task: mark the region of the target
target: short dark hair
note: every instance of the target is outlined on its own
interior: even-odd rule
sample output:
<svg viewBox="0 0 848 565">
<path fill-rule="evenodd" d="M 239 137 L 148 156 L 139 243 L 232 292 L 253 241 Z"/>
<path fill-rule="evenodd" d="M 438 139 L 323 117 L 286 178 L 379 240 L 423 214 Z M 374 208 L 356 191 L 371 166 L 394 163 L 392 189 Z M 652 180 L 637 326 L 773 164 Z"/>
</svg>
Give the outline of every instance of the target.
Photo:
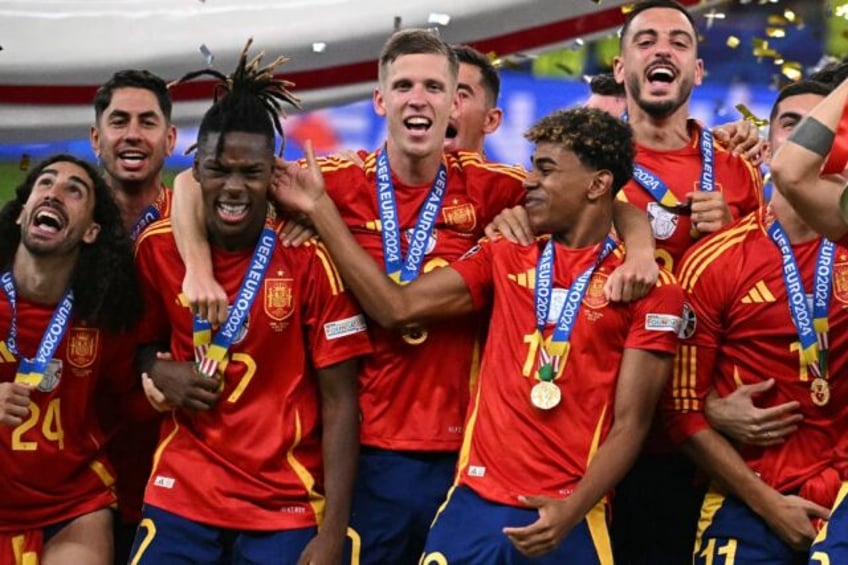
<svg viewBox="0 0 848 565">
<path fill-rule="evenodd" d="M 623 83 L 618 83 L 615 79 L 613 73 L 602 73 L 592 76 L 589 82 L 590 91 L 594 94 L 608 96 L 617 96 L 621 97 L 625 96 L 625 88 Z"/>
<path fill-rule="evenodd" d="M 834 89 L 836 85 L 809 79 L 804 79 L 789 84 L 780 90 L 771 110 L 769 121 L 772 123 L 777 116 L 779 104 L 786 98 L 807 94 L 819 95 L 825 98 Z"/>
<path fill-rule="evenodd" d="M 171 120 L 172 103 L 168 89 L 165 81 L 156 75 L 146 70 L 130 70 L 117 71 L 109 80 L 98 88 L 94 98 L 95 117 L 97 122 L 111 102 L 115 90 L 123 88 L 137 88 L 147 90 L 155 95 L 160 108 L 169 124 Z"/>
<path fill-rule="evenodd" d="M 379 59 L 379 78 L 382 83 L 389 65 L 402 55 L 426 54 L 444 55 L 449 62 L 449 72 L 455 82 L 457 76 L 459 64 L 456 53 L 442 40 L 432 32 L 422 29 L 406 29 L 395 32 L 388 40 L 382 48 Z"/>
<path fill-rule="evenodd" d="M 455 53 L 460 64 L 464 63 L 476 67 L 480 70 L 483 86 L 486 92 L 489 104 L 493 107 L 497 105 L 500 89 L 500 78 L 497 70 L 489 57 L 478 50 L 468 45 L 454 45 L 450 47 Z"/>
<path fill-rule="evenodd" d="M 281 137 L 279 154 L 282 155 L 285 142 L 284 132 L 280 120 L 283 102 L 300 109 L 299 100 L 287 89 L 294 84 L 274 76 L 274 70 L 289 60 L 285 57 L 279 57 L 265 67 L 260 67 L 262 53 L 248 63 L 247 55 L 252 42 L 250 38 L 244 47 L 235 70 L 229 77 L 214 69 L 203 69 L 189 73 L 176 82 L 181 83 L 203 75 L 210 75 L 220 80 L 215 89 L 214 103 L 204 115 L 199 126 L 197 146 L 201 148 L 211 133 L 219 133 L 215 151 L 217 156 L 223 151 L 225 134 L 231 132 L 256 133 L 265 136 L 272 151 L 275 145 L 275 130 Z"/>
<path fill-rule="evenodd" d="M 572 109 L 555 111 L 541 119 L 525 133 L 525 138 L 536 144 L 544 142 L 558 143 L 574 153 L 582 164 L 595 170 L 609 170 L 613 175 L 612 195 L 615 195 L 632 176 L 633 160 L 635 151 L 631 129 L 629 125 L 604 111 L 593 108 L 577 107 Z"/>
<path fill-rule="evenodd" d="M 21 227 L 15 223 L 31 193 L 37 178 L 51 165 L 58 162 L 69 162 L 82 168 L 91 179 L 94 190 L 94 221 L 100 225 L 100 233 L 92 244 L 82 243 L 70 284 L 74 294 L 74 313 L 76 317 L 101 329 L 112 332 L 128 330 L 141 318 L 142 302 L 132 254 L 132 244 L 124 229 L 119 210 L 113 198 L 111 190 L 97 169 L 89 163 L 68 154 L 60 154 L 48 158 L 33 168 L 22 183 L 16 188 L 15 197 L 0 210 L 0 267 L 9 269 L 21 241 Z"/>
<path fill-rule="evenodd" d="M 673 0 L 645 0 L 640 2 L 635 3 L 631 11 L 627 13 L 619 38 L 619 46 L 621 47 L 633 19 L 641 13 L 650 9 L 661 8 L 673 9 L 678 11 L 685 15 L 691 26 L 695 35 L 695 47 L 697 52 L 697 27 L 694 20 L 689 12 L 680 4 Z"/>
<path fill-rule="evenodd" d="M 848 75 L 848 62 L 834 61 L 827 64 L 818 70 L 809 75 L 807 79 L 829 84 L 834 87 L 841 83 Z"/>
</svg>

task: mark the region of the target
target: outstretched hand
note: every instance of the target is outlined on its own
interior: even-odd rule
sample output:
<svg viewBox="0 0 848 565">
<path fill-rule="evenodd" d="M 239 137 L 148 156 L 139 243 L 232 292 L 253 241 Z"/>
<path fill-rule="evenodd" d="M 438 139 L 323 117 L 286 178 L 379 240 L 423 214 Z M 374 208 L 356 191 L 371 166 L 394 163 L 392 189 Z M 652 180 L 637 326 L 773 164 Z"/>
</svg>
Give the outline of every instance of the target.
<svg viewBox="0 0 848 565">
<path fill-rule="evenodd" d="M 311 141 L 307 140 L 304 145 L 304 150 L 306 161 L 306 167 L 301 167 L 297 162 L 287 162 L 278 158 L 276 162 L 270 190 L 273 197 L 281 206 L 300 212 L 308 214 L 313 210 L 317 200 L 326 193 L 323 176 L 315 157 Z"/>
</svg>

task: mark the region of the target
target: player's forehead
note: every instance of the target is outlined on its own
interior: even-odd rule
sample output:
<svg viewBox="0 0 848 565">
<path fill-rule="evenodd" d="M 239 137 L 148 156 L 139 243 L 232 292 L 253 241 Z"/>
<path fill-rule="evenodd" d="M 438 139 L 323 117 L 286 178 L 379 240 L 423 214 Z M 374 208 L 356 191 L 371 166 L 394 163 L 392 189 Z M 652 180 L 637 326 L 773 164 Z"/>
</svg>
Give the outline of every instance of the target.
<svg viewBox="0 0 848 565">
<path fill-rule="evenodd" d="M 399 80 L 420 80 L 424 79 L 441 81 L 446 83 L 451 81 L 450 64 L 446 55 L 435 53 L 401 54 L 388 64 L 386 70 L 386 78 L 389 83 Z"/>
<path fill-rule="evenodd" d="M 640 35 L 653 34 L 665 36 L 678 34 L 688 36 L 694 40 L 697 36 L 696 31 L 685 14 L 679 10 L 672 8 L 658 7 L 644 10 L 635 16 L 629 23 L 623 40 L 625 45 Z"/>
<path fill-rule="evenodd" d="M 138 87 L 121 87 L 114 90 L 109 104 L 104 113 L 105 114 L 116 112 L 121 112 L 133 114 L 141 114 L 152 113 L 164 118 L 164 113 L 161 108 L 157 97 L 153 92 L 147 89 Z"/>
</svg>

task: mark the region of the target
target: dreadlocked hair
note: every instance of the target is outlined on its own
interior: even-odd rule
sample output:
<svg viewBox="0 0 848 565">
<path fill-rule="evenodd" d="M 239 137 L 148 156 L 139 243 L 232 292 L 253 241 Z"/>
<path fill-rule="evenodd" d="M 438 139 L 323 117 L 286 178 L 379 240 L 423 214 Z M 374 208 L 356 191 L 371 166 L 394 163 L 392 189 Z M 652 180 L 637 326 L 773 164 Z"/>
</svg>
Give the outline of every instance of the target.
<svg viewBox="0 0 848 565">
<path fill-rule="evenodd" d="M 70 283 L 74 293 L 74 313 L 77 318 L 93 326 L 111 333 L 126 331 L 137 323 L 142 313 L 142 301 L 132 253 L 132 244 L 123 227 L 119 210 L 113 199 L 110 189 L 94 166 L 71 155 L 60 154 L 48 158 L 36 166 L 16 189 L 14 197 L 0 211 L 0 264 L 4 268 L 10 268 L 21 241 L 21 227 L 16 222 L 31 193 L 37 179 L 50 165 L 59 162 L 69 162 L 84 169 L 92 182 L 95 200 L 93 218 L 100 226 L 99 234 L 93 243 L 80 242 L 80 250 Z"/>
<path fill-rule="evenodd" d="M 281 140 L 279 155 L 283 153 L 285 138 L 279 115 L 286 116 L 282 104 L 287 103 L 297 109 L 301 109 L 300 100 L 288 90 L 295 84 L 274 76 L 274 70 L 290 60 L 282 55 L 268 65 L 260 67 L 264 51 L 248 62 L 248 51 L 253 41 L 251 37 L 247 42 L 241 54 L 236 68 L 230 76 L 209 68 L 191 72 L 169 85 L 171 86 L 192 80 L 200 76 L 211 76 L 221 81 L 215 86 L 213 105 L 205 114 L 200 125 L 196 147 L 204 143 L 210 133 L 219 133 L 215 154 L 219 156 L 223 148 L 224 133 L 234 131 L 263 134 L 274 147 L 274 132 L 278 133 Z"/>
</svg>

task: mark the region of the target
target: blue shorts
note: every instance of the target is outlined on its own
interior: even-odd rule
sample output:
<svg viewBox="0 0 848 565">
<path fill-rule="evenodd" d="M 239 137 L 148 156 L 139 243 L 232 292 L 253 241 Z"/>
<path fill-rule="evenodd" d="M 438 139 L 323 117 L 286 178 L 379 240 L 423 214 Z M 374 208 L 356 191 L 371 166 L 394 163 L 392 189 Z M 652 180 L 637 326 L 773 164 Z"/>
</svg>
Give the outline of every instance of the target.
<svg viewBox="0 0 848 565">
<path fill-rule="evenodd" d="M 453 482 L 457 458 L 457 453 L 402 452 L 363 447 L 359 460 L 347 546 L 345 552 L 345 563 L 352 565 L 368 564 L 379 565 L 415 565 L 421 555 L 430 525 Z"/>
<path fill-rule="evenodd" d="M 697 533 L 693 558 L 693 565 L 723 565 L 757 563 L 776 565 L 793 565 L 806 562 L 806 555 L 792 549 L 755 513 L 742 501 L 731 495 L 725 495 L 711 489 L 705 497 Z"/>
<path fill-rule="evenodd" d="M 222 564 L 264 564 L 295 565 L 305 547 L 318 531 L 313 527 L 282 531 L 238 531 L 200 524 L 147 504 L 143 511 L 143 518 L 140 524 L 131 553 L 131 565 L 144 564 L 154 565 L 165 564 L 171 565 Z"/>
<path fill-rule="evenodd" d="M 545 565 L 609 565 L 613 563 L 611 544 L 607 525 L 605 504 L 599 503 L 566 537 L 554 551 L 542 557 L 531 559 L 522 555 L 502 532 L 503 527 L 528 525 L 536 521 L 540 514 L 534 509 L 519 508 L 486 501 L 466 486 L 459 486 L 452 491 L 446 503 L 439 513 L 430 531 L 420 565 L 519 565 L 524 564 Z"/>
<path fill-rule="evenodd" d="M 811 548 L 809 565 L 833 565 L 848 563 L 848 501 L 845 496 L 848 492 L 848 482 L 843 482 L 832 510 L 830 518 L 826 525 L 820 530 Z"/>
</svg>

